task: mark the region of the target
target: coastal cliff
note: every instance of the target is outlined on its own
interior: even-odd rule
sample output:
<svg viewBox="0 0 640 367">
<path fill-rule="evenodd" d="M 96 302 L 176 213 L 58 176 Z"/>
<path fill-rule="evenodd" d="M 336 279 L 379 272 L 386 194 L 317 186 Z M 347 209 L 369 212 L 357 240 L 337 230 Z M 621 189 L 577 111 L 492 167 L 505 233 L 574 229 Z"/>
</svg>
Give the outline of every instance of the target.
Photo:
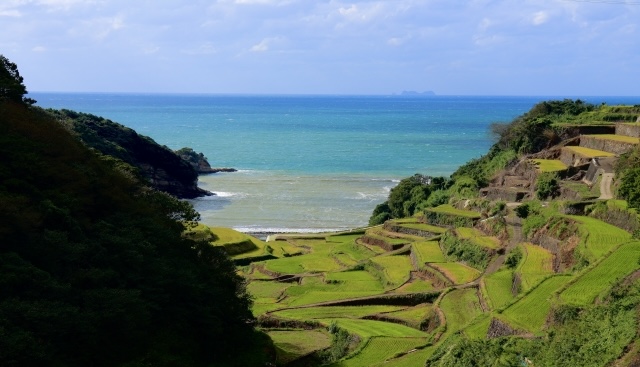
<svg viewBox="0 0 640 367">
<path fill-rule="evenodd" d="M 85 144 L 101 153 L 115 158 L 133 167 L 133 171 L 137 174 L 152 187 L 180 198 L 192 198 L 211 195 L 208 191 L 199 188 L 197 184 L 199 172 L 187 161 L 178 154 L 167 147 L 159 144 L 149 137 L 139 134 L 131 129 L 107 119 L 90 114 L 76 112 L 64 109 L 62 110 L 47 110 L 80 138 Z"/>
</svg>

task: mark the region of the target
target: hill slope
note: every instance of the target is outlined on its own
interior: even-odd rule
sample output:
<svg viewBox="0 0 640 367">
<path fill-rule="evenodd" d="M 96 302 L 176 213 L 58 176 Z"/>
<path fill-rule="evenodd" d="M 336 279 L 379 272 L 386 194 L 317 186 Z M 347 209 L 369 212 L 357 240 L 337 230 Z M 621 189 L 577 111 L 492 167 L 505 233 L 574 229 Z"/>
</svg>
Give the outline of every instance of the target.
<svg viewBox="0 0 640 367">
<path fill-rule="evenodd" d="M 190 206 L 168 195 L 142 186 L 115 161 L 90 150 L 46 112 L 9 101 L 0 101 L 0 294 L 0 363 L 4 366 L 49 365 L 57 366 L 174 365 L 261 365 L 262 352 L 237 356 L 233 351 L 238 344 L 251 351 L 256 344 L 256 337 L 250 323 L 249 298 L 233 266 L 224 253 L 204 243 L 185 239 L 182 235 L 186 225 L 199 218 Z"/>
</svg>

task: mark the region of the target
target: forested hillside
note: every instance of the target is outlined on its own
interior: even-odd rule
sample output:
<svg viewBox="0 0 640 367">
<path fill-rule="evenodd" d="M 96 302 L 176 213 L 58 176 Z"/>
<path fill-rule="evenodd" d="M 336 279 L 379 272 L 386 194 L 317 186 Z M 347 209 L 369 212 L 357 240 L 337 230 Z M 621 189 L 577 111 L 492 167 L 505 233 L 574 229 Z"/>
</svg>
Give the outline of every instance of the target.
<svg viewBox="0 0 640 367">
<path fill-rule="evenodd" d="M 200 218 L 190 205 L 162 192 L 147 187 L 118 160 L 90 149 L 48 112 L 32 107 L 15 65 L 3 57 L 0 74 L 0 254 L 0 366 L 247 366 L 264 364 L 264 338 L 253 330 L 250 299 L 234 266 L 225 253 L 205 243 L 186 239 L 182 233 Z M 241 344 L 244 353 L 236 353 Z"/>
</svg>

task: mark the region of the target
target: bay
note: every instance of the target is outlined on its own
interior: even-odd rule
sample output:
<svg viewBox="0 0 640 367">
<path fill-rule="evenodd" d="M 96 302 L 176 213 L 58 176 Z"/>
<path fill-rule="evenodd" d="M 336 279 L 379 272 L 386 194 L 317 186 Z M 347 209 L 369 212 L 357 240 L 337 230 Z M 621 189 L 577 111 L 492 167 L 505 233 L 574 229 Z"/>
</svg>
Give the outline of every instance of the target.
<svg viewBox="0 0 640 367">
<path fill-rule="evenodd" d="M 395 96 L 290 96 L 63 93 L 31 93 L 41 107 L 64 108 L 102 116 L 127 126 L 174 150 L 187 146 L 205 154 L 213 166 L 238 168 L 239 172 L 202 175 L 198 185 L 218 195 L 191 201 L 205 224 L 235 228 L 246 232 L 318 231 L 347 229 L 366 225 L 373 208 L 385 200 L 389 191 L 400 179 L 418 173 L 435 176 L 449 175 L 460 165 L 485 153 L 492 143 L 487 129 L 492 122 L 507 122 L 529 110 L 537 102 L 558 97 L 442 96 L 423 98 Z M 583 97 L 591 103 L 637 103 L 637 97 Z"/>
</svg>

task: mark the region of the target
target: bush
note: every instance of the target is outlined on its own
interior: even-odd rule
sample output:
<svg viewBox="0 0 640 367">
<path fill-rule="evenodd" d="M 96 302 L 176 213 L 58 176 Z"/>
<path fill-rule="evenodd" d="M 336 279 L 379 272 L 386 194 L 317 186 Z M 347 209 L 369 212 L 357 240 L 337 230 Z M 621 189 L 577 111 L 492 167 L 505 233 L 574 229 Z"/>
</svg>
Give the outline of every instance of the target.
<svg viewBox="0 0 640 367">
<path fill-rule="evenodd" d="M 550 172 L 544 172 L 538 177 L 536 195 L 538 199 L 543 200 L 548 198 L 552 198 L 558 196 L 560 188 L 559 179 L 556 173 Z"/>
</svg>

